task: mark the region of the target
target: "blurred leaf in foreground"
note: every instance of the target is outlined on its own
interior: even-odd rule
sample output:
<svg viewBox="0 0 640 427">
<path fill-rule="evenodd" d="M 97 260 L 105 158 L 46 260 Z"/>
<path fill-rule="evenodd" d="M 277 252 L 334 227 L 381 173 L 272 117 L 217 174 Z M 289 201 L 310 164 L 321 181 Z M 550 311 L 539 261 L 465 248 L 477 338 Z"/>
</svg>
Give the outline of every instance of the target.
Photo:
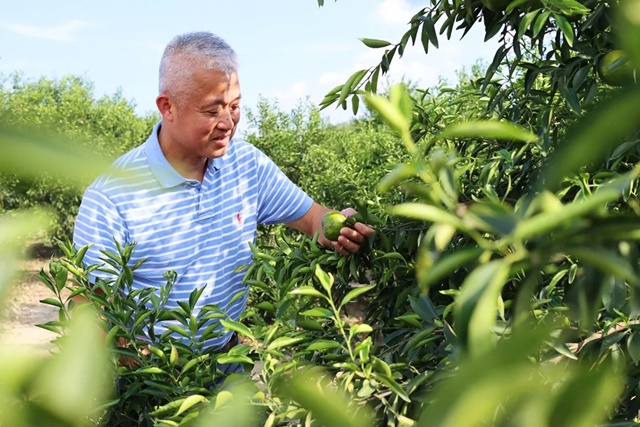
<svg viewBox="0 0 640 427">
<path fill-rule="evenodd" d="M 23 254 L 23 249 L 27 239 L 35 235 L 39 232 L 44 231 L 48 222 L 46 216 L 43 212 L 29 211 L 14 211 L 10 213 L 0 215 L 0 314 L 2 311 L 4 296 L 5 296 L 13 279 L 20 266 L 19 263 Z"/>
<path fill-rule="evenodd" d="M 288 398 L 295 401 L 301 406 L 312 413 L 312 418 L 317 420 L 325 427 L 372 427 L 373 414 L 368 407 L 358 405 L 343 392 L 333 383 L 331 375 L 319 368 L 301 369 L 290 376 L 279 377 L 275 391 L 278 396 Z"/>
<path fill-rule="evenodd" d="M 107 170 L 113 159 L 101 156 L 95 152 L 82 147 L 78 144 L 55 135 L 37 131 L 32 134 L 2 125 L 0 129 L 0 171 L 17 173 L 21 178 L 33 178 L 41 176 L 43 173 L 50 174 L 71 184 L 81 185 L 87 185 L 101 173 Z"/>
<path fill-rule="evenodd" d="M 5 349 L 0 366 L 1 396 L 7 387 L 9 399 L 0 398 L 0 425 L 17 427 L 24 426 L 86 426 L 97 425 L 100 414 L 100 408 L 112 393 L 113 387 L 113 377 L 104 340 L 97 323 L 97 316 L 90 305 L 86 304 L 77 308 L 71 321 L 69 333 L 60 344 L 60 350 L 50 357 L 39 358 L 23 354 L 24 350 L 19 348 Z M 18 401 L 17 396 L 23 399 Z"/>
<path fill-rule="evenodd" d="M 612 363 L 605 361 L 599 364 L 582 364 L 572 361 L 548 362 L 536 361 L 553 331 L 548 327 L 537 327 L 525 325 L 515 330 L 511 338 L 503 338 L 493 350 L 478 357 L 463 358 L 456 372 L 438 384 L 430 396 L 429 402 L 420 419 L 418 426 L 456 427 L 461 426 L 469 427 L 491 425 L 515 425 L 523 427 L 573 427 L 595 425 L 603 421 L 602 417 L 615 405 L 623 385 L 623 378 L 614 371 Z M 504 420 L 508 424 L 499 424 Z"/>
<path fill-rule="evenodd" d="M 565 141 L 561 143 L 551 156 L 541 175 L 541 181 L 537 184 L 539 188 L 557 189 L 565 178 L 580 171 L 581 167 L 600 167 L 598 163 L 603 161 L 607 154 L 623 142 L 625 137 L 637 129 L 637 125 L 640 121 L 640 90 L 634 88 L 620 93 L 615 97 L 601 104 L 573 126 L 568 133 Z"/>
</svg>

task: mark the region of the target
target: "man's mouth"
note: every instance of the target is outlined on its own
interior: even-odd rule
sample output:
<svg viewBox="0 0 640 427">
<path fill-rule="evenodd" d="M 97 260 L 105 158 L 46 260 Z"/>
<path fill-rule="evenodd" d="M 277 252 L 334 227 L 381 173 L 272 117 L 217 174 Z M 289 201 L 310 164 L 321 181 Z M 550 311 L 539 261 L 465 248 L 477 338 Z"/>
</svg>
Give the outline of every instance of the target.
<svg viewBox="0 0 640 427">
<path fill-rule="evenodd" d="M 226 134 L 216 137 L 214 137 L 213 140 L 215 142 L 219 142 L 219 143 L 228 141 L 230 138 L 230 134 Z"/>
</svg>

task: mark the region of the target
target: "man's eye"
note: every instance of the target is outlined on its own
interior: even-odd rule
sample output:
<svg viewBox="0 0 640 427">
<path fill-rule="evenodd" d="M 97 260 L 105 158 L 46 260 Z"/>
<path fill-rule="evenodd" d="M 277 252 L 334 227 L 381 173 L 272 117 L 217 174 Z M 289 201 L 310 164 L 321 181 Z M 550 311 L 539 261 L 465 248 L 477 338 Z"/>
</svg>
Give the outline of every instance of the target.
<svg viewBox="0 0 640 427">
<path fill-rule="evenodd" d="M 230 108 L 232 112 L 235 112 L 239 110 L 240 108 L 240 106 L 238 105 L 232 105 Z"/>
<path fill-rule="evenodd" d="M 213 111 L 208 111 L 207 114 L 209 114 L 211 116 L 217 116 L 219 113 L 219 111 L 217 110 Z"/>
</svg>

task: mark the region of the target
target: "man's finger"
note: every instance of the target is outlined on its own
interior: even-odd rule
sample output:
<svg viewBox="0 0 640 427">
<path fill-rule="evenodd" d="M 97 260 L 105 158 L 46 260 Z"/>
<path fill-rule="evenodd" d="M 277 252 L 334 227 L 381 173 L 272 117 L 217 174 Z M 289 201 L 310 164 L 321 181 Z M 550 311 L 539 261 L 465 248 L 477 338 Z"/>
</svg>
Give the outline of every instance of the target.
<svg viewBox="0 0 640 427">
<path fill-rule="evenodd" d="M 375 230 L 367 225 L 363 223 L 357 221 L 354 225 L 354 229 L 356 230 L 362 235 L 367 238 L 372 236 L 374 234 Z"/>
<path fill-rule="evenodd" d="M 346 227 L 341 230 L 341 235 L 353 242 L 355 242 L 359 244 L 363 243 L 366 239 L 367 238 L 363 234 L 356 230 L 348 227 Z"/>
</svg>

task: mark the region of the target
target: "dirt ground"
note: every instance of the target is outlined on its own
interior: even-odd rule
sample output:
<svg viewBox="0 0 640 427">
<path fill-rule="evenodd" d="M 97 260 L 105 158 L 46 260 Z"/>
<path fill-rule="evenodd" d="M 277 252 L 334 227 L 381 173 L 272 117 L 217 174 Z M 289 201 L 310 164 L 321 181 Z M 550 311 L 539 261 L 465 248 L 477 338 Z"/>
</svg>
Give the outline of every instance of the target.
<svg viewBox="0 0 640 427">
<path fill-rule="evenodd" d="M 34 258 L 23 263 L 23 273 L 10 290 L 4 304 L 0 309 L 0 345 L 21 346 L 27 346 L 39 352 L 46 352 L 53 347 L 50 342 L 57 336 L 53 333 L 34 325 L 57 319 L 57 308 L 38 302 L 42 299 L 54 296 L 46 286 L 35 277 L 41 268 L 48 268 L 49 258 Z"/>
</svg>

